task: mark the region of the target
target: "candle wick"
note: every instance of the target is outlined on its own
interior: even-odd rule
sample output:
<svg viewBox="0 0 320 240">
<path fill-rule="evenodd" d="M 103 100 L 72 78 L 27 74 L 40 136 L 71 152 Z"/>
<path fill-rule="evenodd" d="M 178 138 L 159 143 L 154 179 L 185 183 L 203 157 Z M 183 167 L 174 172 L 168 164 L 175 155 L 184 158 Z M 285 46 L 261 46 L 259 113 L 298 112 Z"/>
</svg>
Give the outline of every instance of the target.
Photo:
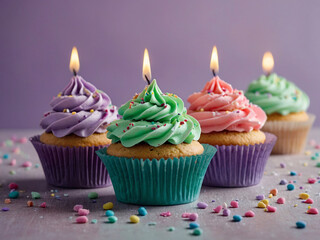
<svg viewBox="0 0 320 240">
<path fill-rule="evenodd" d="M 148 85 L 150 85 L 150 81 L 146 75 L 145 76 L 145 77 L 148 83 Z"/>
<path fill-rule="evenodd" d="M 77 76 L 77 73 L 75 69 L 73 69 L 73 72 L 74 76 Z"/>
<path fill-rule="evenodd" d="M 213 76 L 216 77 L 216 74 L 213 68 L 212 70 Z"/>
</svg>

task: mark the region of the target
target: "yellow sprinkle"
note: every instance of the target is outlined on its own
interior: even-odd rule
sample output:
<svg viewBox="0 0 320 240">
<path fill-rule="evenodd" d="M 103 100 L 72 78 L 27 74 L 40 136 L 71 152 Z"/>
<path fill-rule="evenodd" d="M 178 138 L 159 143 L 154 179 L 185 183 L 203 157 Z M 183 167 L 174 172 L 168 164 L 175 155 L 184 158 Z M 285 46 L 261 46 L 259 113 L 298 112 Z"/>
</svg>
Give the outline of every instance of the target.
<svg viewBox="0 0 320 240">
<path fill-rule="evenodd" d="M 301 193 L 300 195 L 299 193 L 299 198 L 302 199 L 306 200 L 307 199 L 310 197 L 309 194 L 305 193 Z"/>
<path fill-rule="evenodd" d="M 302 165 L 306 167 L 307 165 L 308 167 L 308 162 L 307 164 L 306 162 Z"/>
<path fill-rule="evenodd" d="M 61 97 L 62 93 L 60 92 L 57 96 L 57 97 Z"/>
<path fill-rule="evenodd" d="M 308 206 L 308 209 L 312 208 L 310 207 L 312 206 Z"/>
<path fill-rule="evenodd" d="M 267 197 L 272 198 L 273 196 L 273 194 L 269 194 L 269 196 Z"/>
<path fill-rule="evenodd" d="M 130 222 L 133 223 L 139 223 L 140 219 L 139 217 L 135 215 L 131 215 L 130 218 Z"/>
<path fill-rule="evenodd" d="M 56 195 L 53 193 L 50 195 L 53 197 Z"/>
<path fill-rule="evenodd" d="M 264 210 L 266 213 L 268 211 L 266 207 Z"/>
<path fill-rule="evenodd" d="M 258 203 L 258 208 L 266 208 L 266 206 L 262 201 Z"/>
<path fill-rule="evenodd" d="M 71 95 L 67 96 L 70 97 L 74 97 Z"/>
<path fill-rule="evenodd" d="M 154 95 L 154 92 L 150 93 L 153 95 Z"/>
<path fill-rule="evenodd" d="M 202 108 L 199 110 L 202 112 L 205 110 Z"/>
<path fill-rule="evenodd" d="M 260 202 L 263 202 L 267 207 L 269 205 L 269 201 L 266 199 L 264 199 Z"/>
<path fill-rule="evenodd" d="M 75 115 L 76 113 L 77 112 L 72 112 L 72 115 Z"/>
<path fill-rule="evenodd" d="M 111 210 L 113 207 L 114 206 L 112 202 L 108 202 L 104 204 L 103 205 L 103 209 L 106 210 Z"/>
<path fill-rule="evenodd" d="M 90 112 L 93 113 L 94 111 L 94 109 L 91 109 Z"/>
<path fill-rule="evenodd" d="M 299 204 L 295 204 L 294 207 L 297 207 L 298 205 Z"/>
<path fill-rule="evenodd" d="M 305 151 L 305 155 L 309 156 L 310 154 L 311 156 L 311 151 Z"/>
</svg>

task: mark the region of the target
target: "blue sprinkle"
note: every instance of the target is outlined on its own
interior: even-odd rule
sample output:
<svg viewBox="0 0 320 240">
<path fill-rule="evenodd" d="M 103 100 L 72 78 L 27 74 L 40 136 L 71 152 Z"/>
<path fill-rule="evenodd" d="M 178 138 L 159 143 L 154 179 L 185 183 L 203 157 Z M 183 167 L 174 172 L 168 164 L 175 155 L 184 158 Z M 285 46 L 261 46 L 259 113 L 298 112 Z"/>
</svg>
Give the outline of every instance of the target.
<svg viewBox="0 0 320 240">
<path fill-rule="evenodd" d="M 92 219 L 91 222 L 92 224 L 96 224 L 98 221 L 97 219 Z"/>
<path fill-rule="evenodd" d="M 297 223 L 296 221 L 296 227 L 302 229 L 306 227 L 306 222 L 302 221 L 298 221 Z"/>
<path fill-rule="evenodd" d="M 139 215 L 144 216 L 146 216 L 148 214 L 146 209 L 144 207 L 140 207 L 138 210 Z"/>
<path fill-rule="evenodd" d="M 199 228 L 199 224 L 195 222 L 193 222 L 189 224 L 189 228 L 192 229 L 194 229 Z"/>
<path fill-rule="evenodd" d="M 9 159 L 10 155 L 8 154 L 4 154 L 3 157 L 3 159 Z"/>
<path fill-rule="evenodd" d="M 288 184 L 287 186 L 287 190 L 291 191 L 295 189 L 295 186 L 292 184 Z"/>
<path fill-rule="evenodd" d="M 105 214 L 107 217 L 114 216 L 114 212 L 111 210 L 107 210 L 105 213 Z"/>
<path fill-rule="evenodd" d="M 292 171 L 290 173 L 291 176 L 296 176 L 298 174 L 296 172 Z"/>
<path fill-rule="evenodd" d="M 234 215 L 233 217 L 233 221 L 236 222 L 240 222 L 242 219 L 243 218 L 239 215 Z"/>
</svg>

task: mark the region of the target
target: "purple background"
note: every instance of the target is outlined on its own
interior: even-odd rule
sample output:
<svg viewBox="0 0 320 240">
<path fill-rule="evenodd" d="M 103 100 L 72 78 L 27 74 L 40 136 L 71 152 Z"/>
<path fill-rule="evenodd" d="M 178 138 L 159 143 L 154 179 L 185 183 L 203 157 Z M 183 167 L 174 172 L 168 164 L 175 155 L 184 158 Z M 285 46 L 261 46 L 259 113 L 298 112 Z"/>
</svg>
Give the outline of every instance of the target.
<svg viewBox="0 0 320 240">
<path fill-rule="evenodd" d="M 145 46 L 149 49 L 152 73 L 163 91 L 174 92 L 186 101 L 188 95 L 203 88 L 204 84 L 211 78 L 209 64 L 212 46 L 217 44 L 220 63 L 220 77 L 239 89 L 246 89 L 249 83 L 261 74 L 261 60 L 264 52 L 270 49 L 275 59 L 275 71 L 301 87 L 311 98 L 310 112 L 320 115 L 319 98 L 320 81 L 319 76 L 320 56 L 320 1 L 296 1 L 290 0 L 276 1 L 164 1 L 0 1 L 0 76 L 1 82 L 0 97 L 1 107 L 0 128 L 37 128 L 43 113 L 49 109 L 50 99 L 67 85 L 71 76 L 68 68 L 71 50 L 74 45 L 78 47 L 81 65 L 79 74 L 110 95 L 114 104 L 120 105 L 142 89 L 145 85 L 141 76 L 143 52 Z M 320 126 L 320 118 L 316 124 Z"/>
</svg>

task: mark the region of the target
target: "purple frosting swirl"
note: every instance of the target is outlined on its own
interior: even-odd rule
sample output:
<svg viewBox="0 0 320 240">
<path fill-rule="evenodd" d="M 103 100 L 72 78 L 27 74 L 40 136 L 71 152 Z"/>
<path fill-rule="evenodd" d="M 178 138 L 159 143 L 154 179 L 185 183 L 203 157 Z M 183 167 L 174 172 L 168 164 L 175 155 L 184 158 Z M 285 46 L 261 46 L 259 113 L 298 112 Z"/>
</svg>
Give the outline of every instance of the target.
<svg viewBox="0 0 320 240">
<path fill-rule="evenodd" d="M 67 87 L 56 97 L 54 97 L 50 104 L 52 111 L 45 113 L 40 123 L 41 127 L 47 132 L 52 132 L 57 137 L 63 137 L 72 134 L 82 137 L 87 137 L 95 133 L 101 133 L 106 132 L 106 126 L 111 122 L 118 118 L 118 112 L 117 107 L 111 104 L 111 100 L 108 95 L 101 91 L 96 89 L 97 88 L 79 76 L 74 76 L 71 80 Z"/>
</svg>

